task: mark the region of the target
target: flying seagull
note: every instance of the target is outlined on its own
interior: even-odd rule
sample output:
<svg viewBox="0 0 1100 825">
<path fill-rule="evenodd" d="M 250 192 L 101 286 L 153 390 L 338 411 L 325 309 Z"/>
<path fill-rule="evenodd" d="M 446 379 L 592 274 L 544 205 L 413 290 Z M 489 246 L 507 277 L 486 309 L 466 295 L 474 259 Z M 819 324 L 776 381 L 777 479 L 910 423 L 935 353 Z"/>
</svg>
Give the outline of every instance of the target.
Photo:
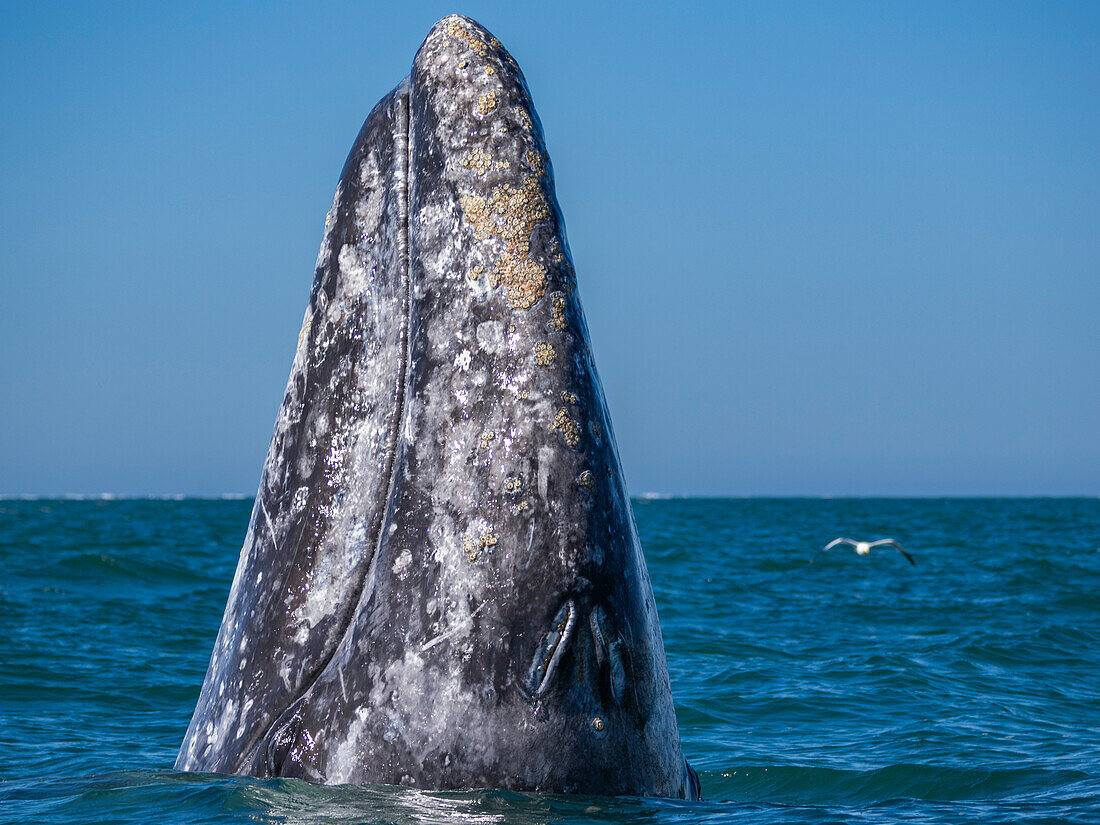
<svg viewBox="0 0 1100 825">
<path fill-rule="evenodd" d="M 891 546 L 897 549 L 911 564 L 915 565 L 914 559 L 895 539 L 887 538 L 869 542 L 863 541 L 859 541 L 844 537 L 839 537 L 830 542 L 819 552 L 823 552 L 844 543 L 852 546 L 857 554 L 862 555 L 866 555 L 870 553 L 871 548 L 881 546 Z"/>
</svg>

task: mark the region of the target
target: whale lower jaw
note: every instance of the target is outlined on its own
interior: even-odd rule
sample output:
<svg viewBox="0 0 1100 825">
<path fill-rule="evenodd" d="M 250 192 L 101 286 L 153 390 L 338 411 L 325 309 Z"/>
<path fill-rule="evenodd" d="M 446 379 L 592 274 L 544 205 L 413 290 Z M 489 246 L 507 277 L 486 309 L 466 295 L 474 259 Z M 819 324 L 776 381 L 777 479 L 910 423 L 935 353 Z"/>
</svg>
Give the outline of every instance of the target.
<svg viewBox="0 0 1100 825">
<path fill-rule="evenodd" d="M 520 69 L 498 41 L 474 22 L 454 15 L 437 23 L 417 53 L 410 76 L 372 110 L 348 157 L 328 216 L 310 299 L 242 553 L 201 695 L 176 763 L 178 769 L 304 778 L 325 783 L 395 783 L 430 788 L 498 787 L 520 790 L 698 797 L 698 782 L 682 757 L 657 614 L 590 345 L 542 132 Z"/>
</svg>

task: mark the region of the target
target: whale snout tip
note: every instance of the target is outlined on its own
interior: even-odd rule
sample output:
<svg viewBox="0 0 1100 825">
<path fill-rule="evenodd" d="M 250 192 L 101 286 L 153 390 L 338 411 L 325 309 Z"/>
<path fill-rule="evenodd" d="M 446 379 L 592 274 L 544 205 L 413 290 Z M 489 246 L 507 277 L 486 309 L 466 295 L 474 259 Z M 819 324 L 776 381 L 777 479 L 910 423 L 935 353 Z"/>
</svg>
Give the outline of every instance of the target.
<svg viewBox="0 0 1100 825">
<path fill-rule="evenodd" d="M 466 135 L 492 128 L 499 136 L 509 131 L 506 123 L 493 124 L 492 120 L 506 109 L 516 112 L 517 125 L 529 134 L 537 123 L 524 75 L 515 60 L 499 40 L 481 25 L 467 17 L 455 14 L 445 17 L 434 25 L 416 53 L 410 78 L 411 84 L 425 93 L 424 98 L 442 119 Z M 468 112 L 473 117 L 464 123 L 452 122 L 452 115 Z"/>
<path fill-rule="evenodd" d="M 438 57 L 444 52 L 461 53 L 465 58 L 474 57 L 486 58 L 494 63 L 498 52 L 503 53 L 506 61 L 511 62 L 498 39 L 483 26 L 471 18 L 458 14 L 451 14 L 441 19 L 433 25 L 420 47 L 414 64 L 423 62 L 424 55 Z"/>
<path fill-rule="evenodd" d="M 444 16 L 437 21 L 433 26 L 433 30 L 450 24 L 456 22 L 463 24 L 470 24 L 482 28 L 475 20 L 465 15 L 456 12 Z"/>
<path fill-rule="evenodd" d="M 457 13 L 453 13 L 445 16 L 437 21 L 432 27 L 426 39 L 431 39 L 435 37 L 458 36 L 456 29 L 463 29 L 467 31 L 482 35 L 486 41 L 493 37 L 486 28 L 470 17 Z"/>
</svg>

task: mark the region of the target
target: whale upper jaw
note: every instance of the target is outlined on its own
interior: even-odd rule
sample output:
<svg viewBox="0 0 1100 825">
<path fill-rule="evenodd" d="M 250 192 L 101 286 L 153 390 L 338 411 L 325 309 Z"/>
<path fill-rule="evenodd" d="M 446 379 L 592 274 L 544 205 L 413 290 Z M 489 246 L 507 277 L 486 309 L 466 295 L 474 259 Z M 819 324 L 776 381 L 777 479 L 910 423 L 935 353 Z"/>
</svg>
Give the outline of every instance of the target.
<svg viewBox="0 0 1100 825">
<path fill-rule="evenodd" d="M 542 132 L 521 72 L 499 41 L 467 17 L 452 16 L 437 22 L 418 51 L 409 77 L 374 107 L 348 156 L 326 224 L 310 300 L 236 575 L 201 695 L 177 761 L 178 769 L 293 776 L 329 783 L 400 783 L 432 788 L 491 787 L 553 791 L 698 797 L 698 784 L 681 753 L 659 623 L 591 350 Z"/>
</svg>

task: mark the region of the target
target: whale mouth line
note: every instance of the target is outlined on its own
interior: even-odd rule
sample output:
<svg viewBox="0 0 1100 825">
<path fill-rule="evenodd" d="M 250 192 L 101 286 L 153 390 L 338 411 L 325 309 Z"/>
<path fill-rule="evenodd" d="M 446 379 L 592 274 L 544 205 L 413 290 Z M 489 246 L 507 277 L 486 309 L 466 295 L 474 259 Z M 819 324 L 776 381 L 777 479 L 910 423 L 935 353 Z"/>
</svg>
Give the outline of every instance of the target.
<svg viewBox="0 0 1100 825">
<path fill-rule="evenodd" d="M 297 691 L 289 695 L 282 707 L 272 714 L 270 724 L 259 727 L 251 741 L 241 751 L 242 756 L 234 770 L 238 773 L 251 764 L 266 765 L 269 775 L 277 775 L 296 736 L 301 706 L 314 687 L 324 676 L 354 627 L 354 618 L 361 610 L 364 597 L 369 593 L 366 583 L 373 578 L 397 476 L 397 454 L 406 406 L 408 367 L 411 360 L 411 318 L 412 296 L 410 203 L 412 162 L 410 89 L 407 77 L 398 86 L 392 95 L 396 123 L 392 134 L 394 154 L 400 165 L 397 184 L 393 188 L 397 198 L 398 213 L 397 228 L 398 278 L 402 282 L 398 292 L 401 302 L 399 342 L 400 352 L 393 390 L 393 417 L 388 431 L 384 459 L 386 483 L 375 502 L 372 532 L 366 544 L 371 548 L 371 557 L 365 571 L 348 596 L 337 639 L 328 652 Z"/>
</svg>

